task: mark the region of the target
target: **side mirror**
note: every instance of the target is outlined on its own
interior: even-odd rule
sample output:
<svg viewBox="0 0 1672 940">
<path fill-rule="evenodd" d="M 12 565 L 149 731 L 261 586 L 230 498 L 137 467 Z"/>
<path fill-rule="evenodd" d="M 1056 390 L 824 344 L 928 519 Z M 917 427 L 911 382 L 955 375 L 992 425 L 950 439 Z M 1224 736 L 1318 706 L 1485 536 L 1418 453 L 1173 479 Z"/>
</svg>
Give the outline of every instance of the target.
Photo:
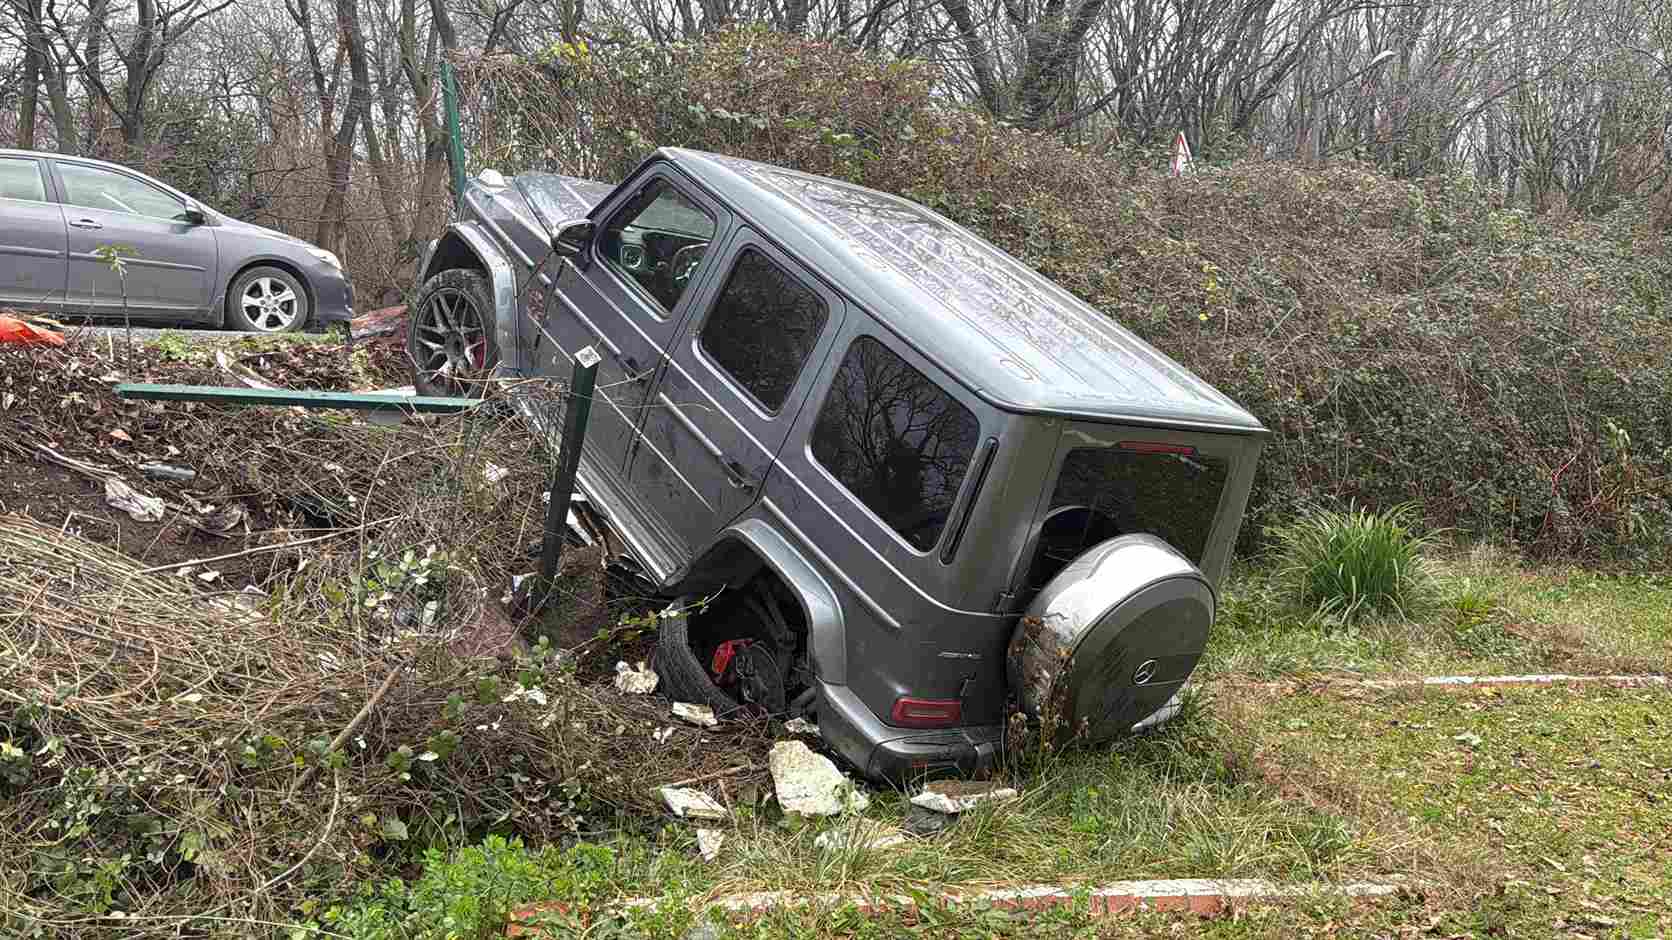
<svg viewBox="0 0 1672 940">
<path fill-rule="evenodd" d="M 575 259 L 583 257 L 586 248 L 595 235 L 595 224 L 589 219 L 578 219 L 560 223 L 551 240 L 552 249 L 558 257 L 566 259 Z"/>
<path fill-rule="evenodd" d="M 194 225 L 203 225 L 206 221 L 206 216 L 200 205 L 194 202 L 187 202 L 183 215 L 184 220 L 189 224 Z"/>
</svg>

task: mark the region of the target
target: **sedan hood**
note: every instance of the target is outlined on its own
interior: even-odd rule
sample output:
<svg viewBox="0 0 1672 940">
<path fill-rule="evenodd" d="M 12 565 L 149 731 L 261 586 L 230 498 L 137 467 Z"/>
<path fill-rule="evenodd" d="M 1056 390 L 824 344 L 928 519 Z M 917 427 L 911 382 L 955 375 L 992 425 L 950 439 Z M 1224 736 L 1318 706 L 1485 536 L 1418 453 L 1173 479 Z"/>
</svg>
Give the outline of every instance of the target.
<svg viewBox="0 0 1672 940">
<path fill-rule="evenodd" d="M 221 227 L 236 230 L 241 233 L 272 238 L 300 245 L 309 245 L 311 244 L 301 239 L 282 232 L 234 219 L 225 215 L 217 214 L 217 221 Z"/>
</svg>

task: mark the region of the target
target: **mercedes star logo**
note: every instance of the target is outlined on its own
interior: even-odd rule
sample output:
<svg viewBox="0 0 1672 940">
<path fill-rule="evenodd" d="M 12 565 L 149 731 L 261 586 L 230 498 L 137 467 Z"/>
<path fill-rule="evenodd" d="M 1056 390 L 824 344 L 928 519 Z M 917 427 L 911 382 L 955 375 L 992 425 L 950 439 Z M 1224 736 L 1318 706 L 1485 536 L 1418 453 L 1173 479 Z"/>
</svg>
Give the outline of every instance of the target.
<svg viewBox="0 0 1672 940">
<path fill-rule="evenodd" d="M 1154 675 L 1158 664 L 1155 659 L 1149 659 L 1139 665 L 1133 675 L 1133 680 L 1136 685 L 1144 685 L 1150 682 Z"/>
</svg>

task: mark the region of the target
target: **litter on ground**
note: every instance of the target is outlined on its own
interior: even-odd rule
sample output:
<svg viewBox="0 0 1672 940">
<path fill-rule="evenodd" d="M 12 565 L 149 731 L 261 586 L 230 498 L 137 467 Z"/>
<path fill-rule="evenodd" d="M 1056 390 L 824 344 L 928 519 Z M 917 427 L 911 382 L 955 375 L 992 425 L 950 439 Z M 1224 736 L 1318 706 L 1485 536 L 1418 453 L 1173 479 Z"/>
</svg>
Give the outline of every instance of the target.
<svg viewBox="0 0 1672 940">
<path fill-rule="evenodd" d="M 817 725 L 801 717 L 794 717 L 784 723 L 785 733 L 818 737 L 820 733 Z"/>
<path fill-rule="evenodd" d="M 836 826 L 815 838 L 815 846 L 822 850 L 859 849 L 882 849 L 895 847 L 910 841 L 910 837 L 898 828 L 873 820 L 858 818 Z"/>
<path fill-rule="evenodd" d="M 126 513 L 134 520 L 140 522 L 156 522 L 164 519 L 165 507 L 161 499 L 139 493 L 126 483 L 117 478 L 106 478 L 105 483 L 105 500 L 107 504 Z"/>
<path fill-rule="evenodd" d="M 708 829 L 698 829 L 696 834 L 699 852 L 704 861 L 712 862 L 717 858 L 725 840 L 725 834 L 722 830 Z"/>
</svg>

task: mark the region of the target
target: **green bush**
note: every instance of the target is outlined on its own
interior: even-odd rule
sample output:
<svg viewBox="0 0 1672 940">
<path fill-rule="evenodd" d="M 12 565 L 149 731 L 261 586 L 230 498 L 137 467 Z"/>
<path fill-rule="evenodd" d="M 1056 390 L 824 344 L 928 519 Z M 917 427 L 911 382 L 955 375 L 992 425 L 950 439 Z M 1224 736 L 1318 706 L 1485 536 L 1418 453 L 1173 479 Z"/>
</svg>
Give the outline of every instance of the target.
<svg viewBox="0 0 1672 940">
<path fill-rule="evenodd" d="M 1349 622 L 1374 614 L 1406 614 L 1428 599 L 1430 581 L 1420 556 L 1426 540 L 1413 532 L 1415 509 L 1407 504 L 1381 513 L 1355 507 L 1344 511 L 1318 509 L 1272 531 L 1278 556 L 1277 576 L 1290 587 L 1297 602 L 1331 619 Z"/>
<path fill-rule="evenodd" d="M 976 231 L 1116 319 L 1241 402 L 1274 431 L 1256 482 L 1245 532 L 1257 533 L 1315 503 L 1351 500 L 1370 507 L 1419 502 L 1428 523 L 1518 546 L 1532 554 L 1665 560 L 1672 542 L 1672 238 L 1634 204 L 1597 218 L 1542 218 L 1505 204 L 1499 193 L 1466 177 L 1407 183 L 1346 161 L 1314 168 L 1252 160 L 1210 166 L 1179 180 L 1166 175 L 1164 153 L 1091 153 L 943 104 L 935 68 L 758 30 L 735 30 L 689 45 L 654 46 L 627 41 L 587 49 L 559 45 L 535 63 L 497 59 L 466 69 L 473 158 L 507 170 L 539 168 L 618 181 L 657 145 L 701 148 L 824 174 L 907 196 Z"/>
<path fill-rule="evenodd" d="M 479 845 L 464 848 L 449 856 L 437 849 L 426 851 L 423 874 L 410 886 L 398 878 L 363 888 L 354 899 L 326 910 L 318 919 L 294 930 L 293 937 L 333 936 L 364 940 L 473 940 L 503 936 L 510 915 L 530 904 L 552 902 L 578 910 L 601 890 L 614 863 L 614 854 L 607 848 L 583 844 L 564 851 L 550 846 L 537 850 L 526 849 L 520 841 L 490 836 Z M 551 916 L 562 919 L 561 908 L 554 908 Z"/>
</svg>

